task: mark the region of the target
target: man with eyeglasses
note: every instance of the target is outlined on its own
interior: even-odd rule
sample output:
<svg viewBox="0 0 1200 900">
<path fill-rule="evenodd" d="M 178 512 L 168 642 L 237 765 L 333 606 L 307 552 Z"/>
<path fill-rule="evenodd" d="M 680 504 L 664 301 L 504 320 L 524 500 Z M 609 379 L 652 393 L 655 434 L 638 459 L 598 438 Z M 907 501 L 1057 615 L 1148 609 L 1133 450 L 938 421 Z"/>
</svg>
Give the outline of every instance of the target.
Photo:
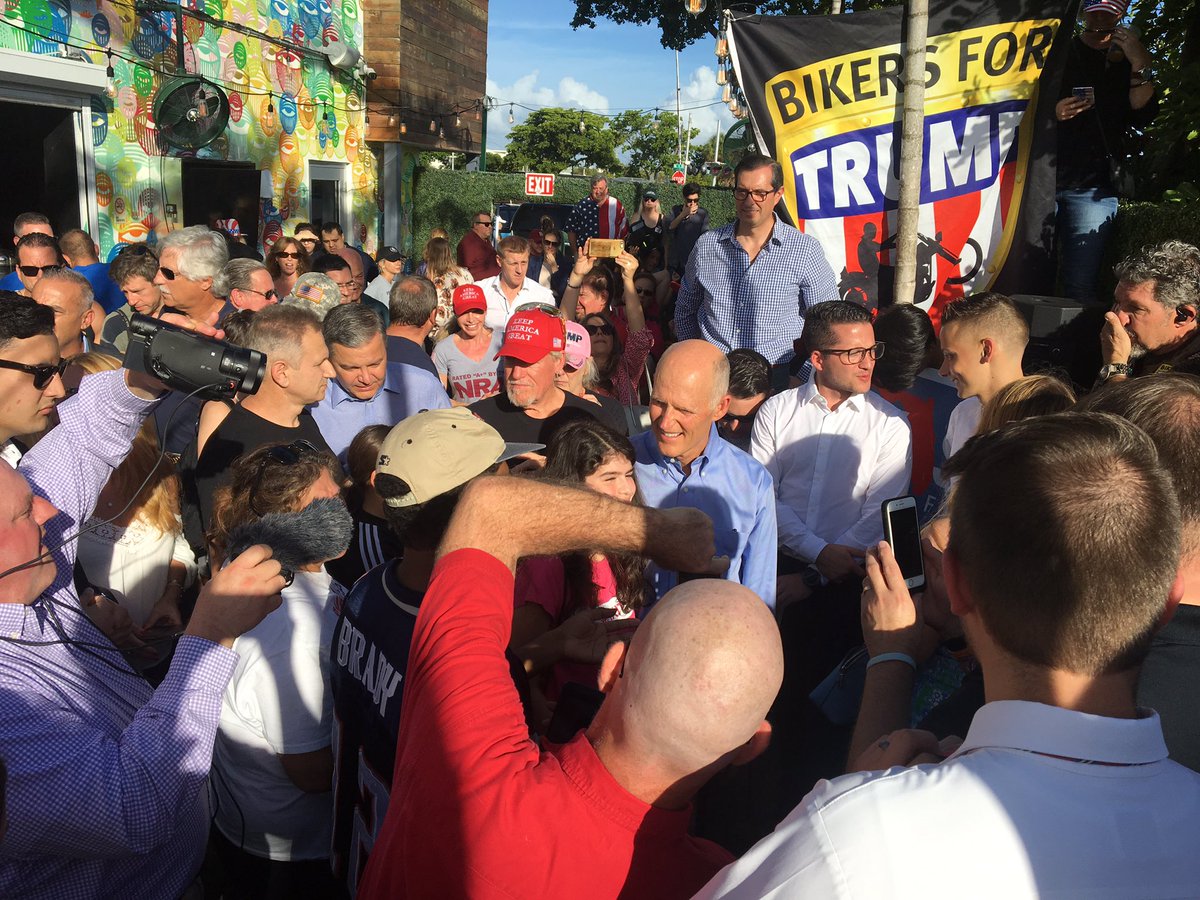
<svg viewBox="0 0 1200 900">
<path fill-rule="evenodd" d="M 315 262 L 311 271 L 327 275 L 339 288 L 342 303 L 350 303 L 355 301 L 355 281 L 354 274 L 349 262 L 337 253 L 327 253 Z"/>
<path fill-rule="evenodd" d="M 779 162 L 769 157 L 751 154 L 740 161 L 735 170 L 737 222 L 701 235 L 687 264 L 676 304 L 675 325 L 679 340 L 701 338 L 710 341 L 724 351 L 746 347 L 758 351 L 772 363 L 772 383 L 777 390 L 787 387 L 794 340 L 802 334 L 806 313 L 817 304 L 838 298 L 835 276 L 817 241 L 780 220 L 773 211 L 782 196 L 783 174 Z M 799 374 L 807 377 L 807 362 Z"/>
<path fill-rule="evenodd" d="M 806 384 L 768 399 L 758 411 L 752 433 L 751 454 L 767 468 L 774 482 L 779 535 L 781 576 L 798 575 L 809 589 L 824 581 L 839 582 L 862 578 L 865 550 L 882 540 L 881 501 L 907 494 L 912 464 L 911 433 L 905 413 L 870 391 L 875 360 L 886 349 L 875 340 L 870 314 L 859 304 L 837 300 L 813 307 L 804 324 L 803 340 L 813 374 Z M 780 585 L 783 600 L 793 595 L 792 587 L 802 594 L 798 584 Z M 853 621 L 857 622 L 857 604 L 853 604 Z"/>
<path fill-rule="evenodd" d="M 45 273 L 63 268 L 64 264 L 57 243 L 54 238 L 41 232 L 33 232 L 26 235 L 19 240 L 16 247 L 17 274 L 22 288 L 18 291 L 22 296 L 31 297 L 33 289 Z"/>
<path fill-rule="evenodd" d="M 257 311 L 278 302 L 273 279 L 267 267 L 259 261 L 245 258 L 232 259 L 224 268 L 229 290 L 228 300 L 238 310 L 246 310 Z"/>
<path fill-rule="evenodd" d="M 485 211 L 481 211 L 473 214 L 471 227 L 458 244 L 456 255 L 459 266 L 466 268 L 476 282 L 499 275 L 500 270 L 499 260 L 491 239 L 493 223 L 492 213 Z"/>
<path fill-rule="evenodd" d="M 11 440 L 18 435 L 39 435 L 48 427 L 57 404 L 67 395 L 61 377 L 64 366 L 60 361 L 58 343 L 54 330 L 55 321 L 53 311 L 31 299 L 18 296 L 11 292 L 0 292 L 0 457 L 15 468 L 24 450 Z"/>
<path fill-rule="evenodd" d="M 667 227 L 669 244 L 668 255 L 668 265 L 673 276 L 678 278 L 682 276 L 696 242 L 709 229 L 709 215 L 708 210 L 700 206 L 700 186 L 694 182 L 689 182 L 683 186 L 683 204 L 672 207 L 672 218 Z"/>
</svg>

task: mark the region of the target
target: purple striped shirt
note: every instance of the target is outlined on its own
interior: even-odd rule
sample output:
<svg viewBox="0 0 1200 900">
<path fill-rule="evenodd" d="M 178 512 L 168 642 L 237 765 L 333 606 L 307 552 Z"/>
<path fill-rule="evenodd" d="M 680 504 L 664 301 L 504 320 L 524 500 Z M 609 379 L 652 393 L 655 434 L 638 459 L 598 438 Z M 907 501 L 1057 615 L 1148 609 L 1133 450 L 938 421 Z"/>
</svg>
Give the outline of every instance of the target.
<svg viewBox="0 0 1200 900">
<path fill-rule="evenodd" d="M 58 575 L 53 585 L 32 604 L 0 603 L 0 752 L 8 766 L 8 831 L 0 848 L 0 896 L 63 898 L 170 898 L 179 896 L 196 875 L 203 857 L 209 822 L 206 787 L 222 696 L 237 658 L 233 652 L 200 638 L 182 637 L 167 677 L 156 691 L 130 669 L 105 636 L 82 614 L 72 583 L 75 543 L 55 553 Z M 46 524 L 45 544 L 52 547 L 88 518 L 104 483 L 129 449 L 139 425 L 154 404 L 131 395 L 122 371 L 86 376 L 77 395 L 60 406 L 60 423 L 25 456 L 19 469 L 35 491 L 62 511 Z"/>
</svg>

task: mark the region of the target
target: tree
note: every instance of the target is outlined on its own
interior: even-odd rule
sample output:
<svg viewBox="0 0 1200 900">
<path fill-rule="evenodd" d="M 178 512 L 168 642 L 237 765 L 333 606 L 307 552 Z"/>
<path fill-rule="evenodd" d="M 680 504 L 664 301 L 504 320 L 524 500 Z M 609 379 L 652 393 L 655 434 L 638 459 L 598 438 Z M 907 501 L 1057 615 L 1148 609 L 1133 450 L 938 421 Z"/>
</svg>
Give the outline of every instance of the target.
<svg viewBox="0 0 1200 900">
<path fill-rule="evenodd" d="M 627 153 L 629 158 L 625 173 L 648 179 L 660 178 L 671 171 L 678 160 L 678 119 L 674 113 L 660 112 L 656 119 L 649 112 L 630 110 L 619 114 L 611 120 L 610 127 L 616 136 L 617 147 Z M 699 130 L 692 128 L 692 139 L 698 135 Z M 685 145 L 689 137 L 685 133 L 683 139 Z"/>
<path fill-rule="evenodd" d="M 708 0 L 706 12 L 694 17 L 686 12 L 684 0 L 575 0 L 576 11 L 571 23 L 572 28 L 595 27 L 596 19 L 608 19 L 618 23 L 657 24 L 660 29 L 662 45 L 668 49 L 681 50 L 700 39 L 717 36 L 720 25 L 718 17 L 720 6 L 715 0 Z M 830 12 L 831 0 L 766 0 L 758 3 L 749 2 L 736 4 L 739 11 L 773 14 L 800 15 L 822 14 Z M 900 4 L 903 0 L 844 0 L 844 10 L 862 10 Z"/>
<path fill-rule="evenodd" d="M 544 108 L 531 113 L 526 122 L 512 128 L 509 134 L 508 153 L 513 165 L 526 169 L 557 173 L 569 167 L 578 166 L 613 173 L 620 171 L 620 164 L 616 154 L 616 138 L 605 117 L 594 113 L 562 108 Z M 585 127 L 580 130 L 581 120 Z"/>
</svg>

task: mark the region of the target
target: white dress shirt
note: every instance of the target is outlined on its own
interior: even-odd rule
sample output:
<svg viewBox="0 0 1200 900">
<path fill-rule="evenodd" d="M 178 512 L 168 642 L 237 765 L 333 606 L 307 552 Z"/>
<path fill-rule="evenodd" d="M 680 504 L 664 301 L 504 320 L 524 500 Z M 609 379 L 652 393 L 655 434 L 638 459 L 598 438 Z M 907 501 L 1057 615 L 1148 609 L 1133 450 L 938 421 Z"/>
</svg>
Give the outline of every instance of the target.
<svg viewBox="0 0 1200 900">
<path fill-rule="evenodd" d="M 525 278 L 520 291 L 514 300 L 509 300 L 501 286 L 501 274 L 480 280 L 476 283 L 485 293 L 487 308 L 485 315 L 485 323 L 488 328 L 503 332 L 509 319 L 517 307 L 527 303 L 536 302 L 548 304 L 557 307 L 557 303 L 551 291 L 529 278 Z"/>
<path fill-rule="evenodd" d="M 752 434 L 751 454 L 767 468 L 774 481 L 780 546 L 801 559 L 812 562 L 830 542 L 865 550 L 883 538 L 881 502 L 907 494 L 911 475 L 912 446 L 910 425 L 904 412 L 873 393 L 851 396 L 832 410 L 811 379 L 807 384 L 767 399 L 757 414 Z"/>
<path fill-rule="evenodd" d="M 1095 716 L 1031 702 L 1005 701 L 986 704 L 976 715 L 962 748 L 942 764 L 852 774 L 820 783 L 775 830 L 703 888 L 695 898 L 963 898 L 1175 898 L 1200 896 L 1200 853 L 1196 853 L 1197 815 L 1200 810 L 1200 776 L 1168 759 L 1158 714 L 1146 709 L 1138 720 Z"/>
</svg>

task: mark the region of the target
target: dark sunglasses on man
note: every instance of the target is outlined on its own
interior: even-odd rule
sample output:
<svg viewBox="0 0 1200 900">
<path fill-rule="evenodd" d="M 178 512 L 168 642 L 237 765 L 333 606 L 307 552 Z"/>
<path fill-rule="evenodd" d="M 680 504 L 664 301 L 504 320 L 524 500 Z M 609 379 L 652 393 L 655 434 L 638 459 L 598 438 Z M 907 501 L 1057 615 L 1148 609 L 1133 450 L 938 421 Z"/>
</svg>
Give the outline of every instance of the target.
<svg viewBox="0 0 1200 900">
<path fill-rule="evenodd" d="M 44 389 L 56 375 L 61 377 L 70 363 L 68 359 L 62 359 L 57 364 L 49 365 L 32 365 L 0 359 L 0 368 L 16 370 L 32 375 L 34 387 L 39 390 Z"/>
<path fill-rule="evenodd" d="M 65 267 L 61 264 L 57 263 L 43 266 L 29 265 L 18 265 L 17 267 L 21 273 L 28 278 L 32 278 L 45 273 L 58 271 Z"/>
</svg>

